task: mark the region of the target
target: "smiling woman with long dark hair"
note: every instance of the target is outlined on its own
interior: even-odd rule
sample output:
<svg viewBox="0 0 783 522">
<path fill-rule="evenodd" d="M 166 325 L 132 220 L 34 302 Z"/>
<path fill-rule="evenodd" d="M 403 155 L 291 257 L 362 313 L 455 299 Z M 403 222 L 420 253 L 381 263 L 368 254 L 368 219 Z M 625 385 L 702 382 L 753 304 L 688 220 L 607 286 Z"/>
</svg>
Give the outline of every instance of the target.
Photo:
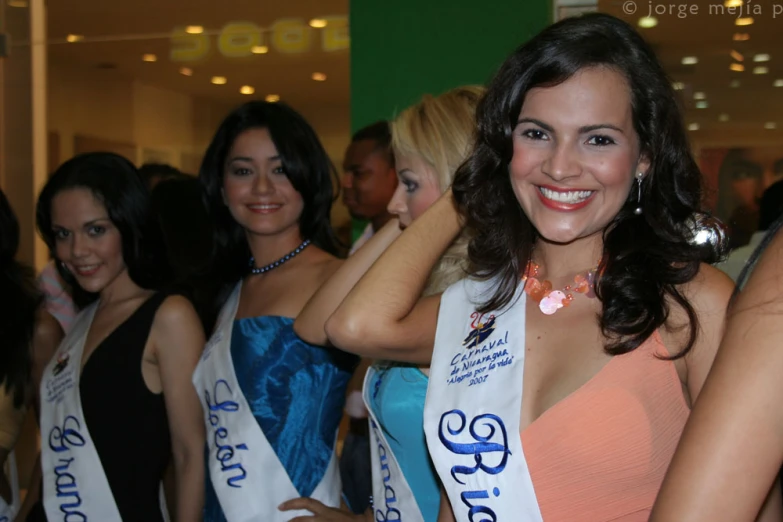
<svg viewBox="0 0 783 522">
<path fill-rule="evenodd" d="M 281 103 L 249 102 L 230 113 L 219 127 L 207 151 L 199 174 L 214 223 L 215 237 L 214 280 L 222 286 L 214 304 L 221 312 L 193 381 L 202 399 L 208 441 L 207 466 L 209 471 L 205 520 L 288 522 L 294 515 L 276 510 L 283 501 L 309 495 L 332 507 L 340 504 L 340 483 L 335 452 L 336 437 L 348 382 L 358 358 L 333 349 L 311 345 L 295 336 L 293 322 L 314 291 L 340 266 L 338 247 L 329 219 L 334 190 L 335 170 L 313 129 L 296 111 Z"/>
<path fill-rule="evenodd" d="M 442 520 L 474 521 L 478 512 L 493 520 L 538 521 L 542 520 L 646 521 L 692 404 L 699 395 L 722 334 L 732 282 L 711 265 L 722 254 L 722 243 L 700 242 L 701 236 L 720 238 L 721 227 L 702 209 L 701 175 L 691 155 L 675 92 L 649 44 L 627 23 L 607 15 L 591 14 L 554 23 L 510 55 L 489 85 L 477 111 L 478 132 L 473 153 L 457 171 L 452 190 L 413 223 L 369 271 L 325 325 L 333 344 L 363 355 L 432 363 L 423 423 L 429 449 L 449 502 L 442 502 Z M 465 226 L 472 232 L 470 276 L 438 295 L 418 299 L 433 263 Z"/>
<path fill-rule="evenodd" d="M 122 157 L 107 153 L 93 153 L 78 156 L 61 165 L 43 188 L 37 204 L 37 226 L 65 278 L 82 292 L 86 303 L 43 374 L 41 386 L 41 411 L 43 491 L 41 501 L 27 520 L 91 519 L 112 522 L 124 520 L 164 521 L 160 485 L 169 461 L 173 459 L 176 481 L 176 521 L 200 520 L 203 495 L 203 454 L 204 434 L 197 397 L 190 380 L 204 344 L 203 328 L 193 307 L 185 298 L 156 290 L 167 274 L 150 228 L 149 195 L 134 166 Z"/>
</svg>

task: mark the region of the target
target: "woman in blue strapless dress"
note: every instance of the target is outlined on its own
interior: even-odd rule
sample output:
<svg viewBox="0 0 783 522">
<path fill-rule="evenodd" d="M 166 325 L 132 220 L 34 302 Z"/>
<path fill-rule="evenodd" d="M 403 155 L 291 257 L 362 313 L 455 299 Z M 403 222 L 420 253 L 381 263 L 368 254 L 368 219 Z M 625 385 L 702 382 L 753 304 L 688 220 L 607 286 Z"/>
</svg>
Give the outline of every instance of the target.
<svg viewBox="0 0 783 522">
<path fill-rule="evenodd" d="M 208 472 L 205 514 L 206 521 L 289 520 L 276 506 L 295 496 L 319 494 L 333 505 L 339 505 L 339 475 L 334 474 L 337 429 L 342 415 L 346 387 L 359 358 L 340 351 L 310 344 L 297 337 L 293 330 L 294 320 L 310 297 L 340 265 L 336 238 L 328 222 L 336 173 L 313 129 L 301 116 L 283 103 L 249 102 L 231 113 L 222 123 L 208 149 L 199 174 L 215 225 L 217 248 L 213 275 L 220 287 L 214 310 L 222 310 L 193 381 L 203 398 L 208 445 L 205 453 Z"/>
<path fill-rule="evenodd" d="M 391 124 L 395 163 L 400 183 L 389 205 L 389 211 L 397 216 L 345 262 L 335 274 L 314 296 L 296 320 L 295 330 L 304 339 L 316 344 L 331 345 L 324 328 L 328 318 L 355 284 L 389 245 L 450 186 L 453 174 L 471 150 L 476 106 L 483 91 L 480 87 L 459 87 L 437 97 L 426 96 L 418 103 L 403 111 Z M 428 382 L 428 370 L 414 365 L 378 362 L 369 370 L 364 391 L 365 400 L 382 434 L 385 451 L 394 455 L 404 480 L 393 486 L 398 495 L 402 488 L 409 489 L 414 501 L 403 504 L 394 504 L 374 497 L 374 506 L 361 516 L 330 509 L 330 520 L 381 520 L 390 510 L 399 509 L 403 520 L 436 521 L 440 504 L 439 484 L 428 454 L 423 428 L 423 411 Z M 467 255 L 467 238 L 459 238 L 436 266 L 423 293 L 427 295 L 438 293 L 463 277 Z M 328 510 L 313 499 L 299 499 L 286 503 L 285 508 L 303 507 L 322 512 Z M 382 483 L 385 470 L 381 461 L 373 459 L 373 483 Z M 331 339 L 338 347 L 339 340 Z"/>
</svg>

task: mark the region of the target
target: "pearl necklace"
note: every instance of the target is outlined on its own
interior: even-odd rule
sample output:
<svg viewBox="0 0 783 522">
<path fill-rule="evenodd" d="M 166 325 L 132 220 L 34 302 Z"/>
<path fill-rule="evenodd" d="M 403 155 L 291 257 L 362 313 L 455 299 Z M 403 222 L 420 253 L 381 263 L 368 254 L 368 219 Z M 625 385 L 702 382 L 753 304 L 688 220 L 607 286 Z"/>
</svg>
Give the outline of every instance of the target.
<svg viewBox="0 0 783 522">
<path fill-rule="evenodd" d="M 249 262 L 250 270 L 253 275 L 256 275 L 264 273 L 283 264 L 295 256 L 307 247 L 312 242 L 308 239 L 304 241 L 294 250 L 278 260 L 261 267 L 255 267 L 254 257 L 251 256 Z"/>
<path fill-rule="evenodd" d="M 547 315 L 551 315 L 561 308 L 569 307 L 574 298 L 573 292 L 583 294 L 589 298 L 595 298 L 594 286 L 597 267 L 574 275 L 574 285 L 567 285 L 560 290 L 553 290 L 552 283 L 548 280 L 541 281 L 537 278 L 540 266 L 530 260 L 522 278 L 524 289 L 531 299 L 538 303 L 540 311 Z"/>
</svg>

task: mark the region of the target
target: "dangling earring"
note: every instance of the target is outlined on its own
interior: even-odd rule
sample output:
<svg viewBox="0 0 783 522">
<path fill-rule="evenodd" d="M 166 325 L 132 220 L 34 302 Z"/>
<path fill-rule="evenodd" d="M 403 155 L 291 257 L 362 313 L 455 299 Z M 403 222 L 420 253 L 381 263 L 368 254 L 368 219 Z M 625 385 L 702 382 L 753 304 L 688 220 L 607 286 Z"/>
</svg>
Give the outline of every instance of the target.
<svg viewBox="0 0 783 522">
<path fill-rule="evenodd" d="M 634 210 L 634 215 L 640 215 L 643 213 L 642 202 L 641 197 L 642 199 L 642 182 L 644 175 L 641 171 L 636 174 L 637 187 L 638 189 L 637 198 L 637 202 L 638 206 Z"/>
</svg>

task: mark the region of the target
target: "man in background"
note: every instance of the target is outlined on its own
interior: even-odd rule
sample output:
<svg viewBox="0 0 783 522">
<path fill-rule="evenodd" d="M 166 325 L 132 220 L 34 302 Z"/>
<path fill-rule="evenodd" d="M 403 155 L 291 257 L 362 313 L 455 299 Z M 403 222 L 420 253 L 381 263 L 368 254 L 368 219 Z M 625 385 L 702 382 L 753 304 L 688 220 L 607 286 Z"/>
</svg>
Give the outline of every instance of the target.
<svg viewBox="0 0 783 522">
<path fill-rule="evenodd" d="M 391 146 L 391 135 L 389 123 L 385 121 L 380 121 L 361 129 L 355 133 L 345 155 L 343 166 L 344 174 L 342 178 L 343 202 L 354 219 L 365 220 L 369 222 L 360 238 L 352 245 L 351 254 L 363 244 L 392 217 L 387 210 L 387 206 L 393 195 L 398 183 Z"/>
<path fill-rule="evenodd" d="M 353 243 L 350 254 L 355 252 L 393 217 L 386 209 L 398 184 L 391 147 L 391 134 L 388 121 L 380 121 L 356 131 L 346 152 L 343 165 L 344 174 L 342 179 L 343 201 L 353 218 L 369 222 L 361 236 Z M 349 431 L 344 442 L 340 460 L 340 471 L 346 503 L 354 513 L 364 513 L 370 505 L 372 486 L 368 413 L 364 405 L 361 390 L 365 374 L 371 361 L 363 358 L 349 385 L 345 411 L 349 418 Z"/>
<path fill-rule="evenodd" d="M 152 191 L 160 181 L 172 179 L 182 179 L 185 175 L 178 169 L 168 164 L 156 163 L 144 163 L 139 169 L 139 175 L 149 190 Z"/>
</svg>

